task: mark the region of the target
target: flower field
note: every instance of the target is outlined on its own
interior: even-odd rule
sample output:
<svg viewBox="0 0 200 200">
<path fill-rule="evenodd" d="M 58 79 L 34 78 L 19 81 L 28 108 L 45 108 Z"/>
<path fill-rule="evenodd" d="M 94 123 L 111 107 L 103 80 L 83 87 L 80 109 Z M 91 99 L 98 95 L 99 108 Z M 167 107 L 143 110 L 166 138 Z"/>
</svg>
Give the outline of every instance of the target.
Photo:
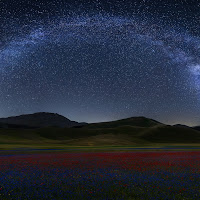
<svg viewBox="0 0 200 200">
<path fill-rule="evenodd" d="M 128 199 L 132 200 L 136 199 L 164 199 L 168 200 L 177 199 L 200 199 L 200 152 L 196 151 L 190 152 L 189 151 L 183 152 L 162 151 L 158 152 L 110 152 L 106 153 L 98 152 L 71 153 L 61 152 L 20 154 L 0 155 L 0 199 L 11 199 L 15 200 L 36 199 L 48 200 L 53 199 L 76 199 L 80 200 L 85 199 L 100 199 L 104 200 L 119 199 Z"/>
</svg>

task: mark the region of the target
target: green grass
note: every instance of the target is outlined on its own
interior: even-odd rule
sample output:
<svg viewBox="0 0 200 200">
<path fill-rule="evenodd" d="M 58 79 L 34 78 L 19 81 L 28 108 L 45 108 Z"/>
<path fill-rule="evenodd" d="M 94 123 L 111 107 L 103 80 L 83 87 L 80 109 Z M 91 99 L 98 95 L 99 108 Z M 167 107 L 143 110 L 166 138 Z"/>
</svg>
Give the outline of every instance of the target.
<svg viewBox="0 0 200 200">
<path fill-rule="evenodd" d="M 94 149 L 116 148 L 133 147 L 143 147 L 147 146 L 152 147 L 157 147 L 178 145 L 187 146 L 187 145 L 198 146 L 200 143 L 200 131 L 195 130 L 191 128 L 177 127 L 165 125 L 155 121 L 145 118 L 140 117 L 136 118 L 131 118 L 124 120 L 120 120 L 112 122 L 108 122 L 88 125 L 81 128 L 60 128 L 52 127 L 36 129 L 12 129 L 0 128 L 0 149 L 18 148 L 22 147 L 33 148 L 37 147 L 38 148 L 69 148 L 76 147 Z"/>
<path fill-rule="evenodd" d="M 163 124 L 159 122 L 152 119 L 150 119 L 143 117 L 130 117 L 132 118 L 128 118 L 120 120 L 108 122 L 98 123 L 89 124 L 87 127 L 88 128 L 117 128 L 122 126 L 126 126 L 143 127 L 152 127 Z"/>
</svg>

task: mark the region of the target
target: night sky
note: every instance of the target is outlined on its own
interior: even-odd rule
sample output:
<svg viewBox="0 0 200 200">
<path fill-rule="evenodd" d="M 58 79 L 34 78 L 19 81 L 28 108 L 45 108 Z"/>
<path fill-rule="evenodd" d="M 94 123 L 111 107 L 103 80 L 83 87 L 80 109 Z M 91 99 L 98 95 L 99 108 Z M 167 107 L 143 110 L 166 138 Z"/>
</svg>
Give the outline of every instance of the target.
<svg viewBox="0 0 200 200">
<path fill-rule="evenodd" d="M 72 120 L 88 122 L 96 122 L 113 120 L 136 116 L 145 116 L 169 124 L 180 123 L 190 125 L 200 125 L 200 0 L 125 0 L 121 1 L 113 0 L 80 1 L 72 0 L 59 0 L 55 1 L 41 0 L 0 0 L 0 117 L 4 117 L 37 112 L 53 112 L 61 114 Z"/>
</svg>

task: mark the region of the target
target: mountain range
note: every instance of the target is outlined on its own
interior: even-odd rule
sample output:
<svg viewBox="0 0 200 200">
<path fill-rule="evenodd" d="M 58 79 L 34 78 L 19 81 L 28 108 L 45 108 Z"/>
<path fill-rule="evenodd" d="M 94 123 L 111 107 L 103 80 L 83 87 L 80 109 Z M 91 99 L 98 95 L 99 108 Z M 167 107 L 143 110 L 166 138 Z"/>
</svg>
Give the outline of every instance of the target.
<svg viewBox="0 0 200 200">
<path fill-rule="evenodd" d="M 85 123 L 80 123 L 73 121 L 72 121 L 65 117 L 56 113 L 52 113 L 40 112 L 39 113 L 29 114 L 11 117 L 5 118 L 0 118 L 0 127 L 17 128 L 34 128 L 53 127 L 67 127 L 80 126 L 84 124 Z"/>
<path fill-rule="evenodd" d="M 164 124 L 155 120 L 144 117 L 133 117 L 114 121 L 88 124 L 72 121 L 59 114 L 42 112 L 5 118 L 0 118 L 0 144 L 26 144 L 34 145 L 32 144 L 51 145 L 63 145 L 86 146 L 96 146 L 113 145 L 117 146 L 122 145 L 122 146 L 141 145 L 170 144 L 200 144 L 200 127 L 191 127 L 179 124 L 173 126 Z"/>
</svg>

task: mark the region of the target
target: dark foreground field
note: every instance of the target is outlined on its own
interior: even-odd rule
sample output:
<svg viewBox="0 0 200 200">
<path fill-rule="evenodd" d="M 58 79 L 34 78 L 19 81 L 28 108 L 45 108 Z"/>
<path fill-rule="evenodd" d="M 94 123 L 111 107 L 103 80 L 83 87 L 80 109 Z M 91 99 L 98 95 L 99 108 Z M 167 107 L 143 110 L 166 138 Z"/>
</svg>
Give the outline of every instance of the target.
<svg viewBox="0 0 200 200">
<path fill-rule="evenodd" d="M 0 160 L 0 199 L 20 199 L 39 199 L 45 200 L 58 199 L 100 199 L 104 200 L 119 199 L 128 199 L 132 200 L 137 199 L 164 199 L 168 200 L 177 199 L 200 199 L 200 151 L 175 151 L 143 152 L 138 152 L 48 152 L 42 152 L 38 153 L 28 152 L 24 153 L 14 152 L 1 153 Z"/>
</svg>

